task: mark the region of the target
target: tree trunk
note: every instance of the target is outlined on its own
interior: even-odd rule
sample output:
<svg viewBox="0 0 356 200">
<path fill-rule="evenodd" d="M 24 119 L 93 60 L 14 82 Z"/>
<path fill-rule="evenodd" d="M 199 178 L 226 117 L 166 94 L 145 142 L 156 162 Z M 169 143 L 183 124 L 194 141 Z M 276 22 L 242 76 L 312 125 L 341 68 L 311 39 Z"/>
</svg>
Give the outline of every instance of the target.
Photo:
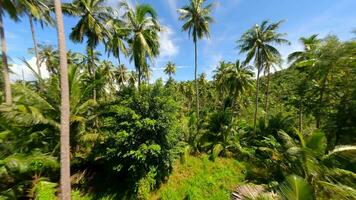
<svg viewBox="0 0 356 200">
<path fill-rule="evenodd" d="M 119 67 L 121 65 L 120 52 L 120 48 L 118 46 L 118 61 Z"/>
<path fill-rule="evenodd" d="M 60 142 L 60 162 L 61 166 L 60 173 L 60 200 L 71 200 L 71 193 L 70 170 L 70 113 L 69 90 L 67 62 L 65 38 L 61 5 L 61 0 L 54 0 L 56 18 L 57 22 L 57 27 L 58 41 L 60 60 L 60 71 L 61 93 L 61 109 Z"/>
<path fill-rule="evenodd" d="M 9 105 L 13 104 L 12 103 L 12 99 L 11 84 L 9 76 L 9 71 L 7 59 L 7 51 L 5 35 L 4 31 L 3 18 L 2 1 L 0 1 L 0 34 L 2 53 L 2 62 L 3 64 L 2 69 L 4 81 L 5 99 L 5 103 Z"/>
<path fill-rule="evenodd" d="M 141 82 L 141 70 L 142 69 L 138 68 L 138 88 L 140 88 Z"/>
<path fill-rule="evenodd" d="M 320 91 L 320 95 L 318 108 L 317 112 L 316 121 L 316 128 L 320 129 L 318 128 L 320 128 L 321 120 L 321 113 L 323 98 L 326 85 L 326 78 L 323 80 L 323 84 Z"/>
<path fill-rule="evenodd" d="M 38 74 L 41 79 L 42 79 L 40 65 L 39 60 L 40 62 L 39 56 L 37 42 L 36 38 L 35 31 L 33 23 L 33 17 L 30 13 L 28 16 L 29 16 L 29 20 L 30 26 L 32 37 L 34 48 L 36 59 L 36 63 L 38 71 Z M 41 80 L 40 83 L 40 88 L 42 84 L 41 85 Z"/>
<path fill-rule="evenodd" d="M 302 133 L 303 129 L 303 113 L 302 102 L 300 99 L 299 112 L 299 132 Z"/>
<path fill-rule="evenodd" d="M 256 133 L 256 129 L 258 113 L 258 101 L 259 97 L 258 99 L 259 89 L 259 82 L 260 68 L 258 68 L 257 76 L 256 85 L 256 89 L 255 104 L 254 120 L 254 133 Z"/>
<path fill-rule="evenodd" d="M 269 122 L 268 121 L 269 116 L 268 115 L 269 111 L 268 113 L 269 106 L 268 108 L 269 98 L 269 93 L 270 77 L 270 68 L 268 65 L 267 70 L 267 74 L 266 72 L 267 80 L 266 85 L 265 100 L 265 123 Z"/>
<path fill-rule="evenodd" d="M 199 111 L 199 90 L 197 76 L 197 66 L 198 68 L 197 63 L 197 41 L 194 41 L 195 49 L 195 71 L 194 75 L 195 79 L 196 93 L 196 103 L 197 119 L 197 134 L 199 131 L 200 116 Z"/>
<path fill-rule="evenodd" d="M 96 67 L 94 63 L 94 50 L 92 46 L 90 46 L 91 56 L 91 65 L 93 66 L 91 66 L 93 70 L 94 87 L 93 92 L 93 99 L 95 102 L 97 98 L 96 83 Z"/>
</svg>

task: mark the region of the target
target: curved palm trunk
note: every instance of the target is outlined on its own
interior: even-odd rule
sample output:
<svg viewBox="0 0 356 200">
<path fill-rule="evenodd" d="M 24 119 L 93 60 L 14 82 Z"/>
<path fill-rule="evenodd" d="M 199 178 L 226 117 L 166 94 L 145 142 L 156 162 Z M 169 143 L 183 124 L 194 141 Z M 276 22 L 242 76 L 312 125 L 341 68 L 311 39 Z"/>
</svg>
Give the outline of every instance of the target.
<svg viewBox="0 0 356 200">
<path fill-rule="evenodd" d="M 197 77 L 197 66 L 198 68 L 197 63 L 197 41 L 194 41 L 195 49 L 195 77 L 196 94 L 196 103 L 197 119 L 197 134 L 199 131 L 200 116 L 199 113 L 199 91 Z"/>
<path fill-rule="evenodd" d="M 12 103 L 12 99 L 11 84 L 9 76 L 9 71 L 7 59 L 7 51 L 5 35 L 4 30 L 3 20 L 2 16 L 3 14 L 2 5 L 2 1 L 0 1 L 0 34 L 2 53 L 2 62 L 3 64 L 2 69 L 4 81 L 5 99 L 5 103 L 9 105 L 13 104 Z"/>
<path fill-rule="evenodd" d="M 265 115 L 265 123 L 269 122 L 268 121 L 269 113 L 268 111 L 269 107 L 268 108 L 269 104 L 268 105 L 269 101 L 269 93 L 270 77 L 270 69 L 268 66 L 266 75 L 267 77 L 266 87 L 265 100 L 265 110 L 266 114 Z"/>
<path fill-rule="evenodd" d="M 60 58 L 60 71 L 61 93 L 61 121 L 60 132 L 61 130 L 60 139 L 60 162 L 61 166 L 60 173 L 61 171 L 60 180 L 60 196 L 61 200 L 70 200 L 71 198 L 70 166 L 70 113 L 69 90 L 66 49 L 64 29 L 63 23 L 63 19 L 60 0 L 54 0 L 55 7 L 55 11 L 57 22 L 57 26 L 58 42 Z"/>
<path fill-rule="evenodd" d="M 30 13 L 29 16 L 28 14 L 30 26 L 32 37 L 34 48 L 36 59 L 36 63 L 38 71 L 38 74 L 40 78 L 42 78 L 41 73 L 40 65 L 39 60 L 40 60 L 39 57 L 37 42 L 36 38 L 35 31 L 33 23 L 33 17 Z M 41 87 L 42 83 L 40 86 Z"/>
<path fill-rule="evenodd" d="M 259 82 L 260 68 L 258 68 L 257 76 L 256 85 L 256 89 L 255 104 L 254 120 L 254 133 L 256 133 L 256 129 L 258 113 L 258 101 L 259 97 L 258 99 L 259 89 Z"/>
</svg>

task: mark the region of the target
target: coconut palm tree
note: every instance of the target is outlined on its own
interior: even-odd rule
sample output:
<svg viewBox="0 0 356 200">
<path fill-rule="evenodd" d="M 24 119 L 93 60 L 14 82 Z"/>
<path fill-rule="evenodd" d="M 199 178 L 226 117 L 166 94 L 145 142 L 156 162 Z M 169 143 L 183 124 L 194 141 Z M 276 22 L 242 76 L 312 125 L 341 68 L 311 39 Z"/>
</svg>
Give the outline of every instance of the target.
<svg viewBox="0 0 356 200">
<path fill-rule="evenodd" d="M 3 64 L 2 68 L 4 83 L 5 99 L 5 103 L 10 105 L 12 102 L 11 85 L 9 75 L 9 69 L 7 57 L 7 49 L 6 42 L 5 33 L 4 29 L 3 16 L 5 12 L 10 16 L 10 18 L 16 21 L 19 19 L 17 13 L 16 7 L 15 6 L 15 2 L 12 0 L 8 0 L 6 1 L 0 1 L 0 36 L 2 52 L 1 51 L 2 59 L 2 64 Z"/>
<path fill-rule="evenodd" d="M 171 80 L 172 78 L 172 74 L 173 76 L 176 72 L 176 68 L 175 64 L 170 61 L 167 63 L 165 70 L 164 68 L 165 75 L 166 74 L 168 75 Z"/>
<path fill-rule="evenodd" d="M 121 86 L 125 84 L 128 81 L 129 77 L 127 70 L 128 69 L 124 66 L 126 65 L 120 64 L 116 72 L 116 79 L 117 83 Z"/>
<path fill-rule="evenodd" d="M 205 37 L 209 37 L 209 33 L 210 29 L 209 26 L 213 21 L 211 16 L 211 12 L 214 4 L 209 4 L 203 7 L 203 5 L 207 0 L 190 0 L 189 5 L 187 5 L 178 10 L 179 15 L 180 13 L 179 20 L 185 21 L 182 27 L 182 31 L 188 31 L 188 34 L 192 36 L 194 44 L 195 54 L 195 71 L 194 71 L 196 95 L 196 101 L 197 123 L 197 132 L 199 129 L 199 89 L 197 79 L 197 70 L 198 66 L 197 61 L 197 43 L 198 39 L 201 39 Z"/>
<path fill-rule="evenodd" d="M 111 38 L 110 32 L 107 29 L 106 23 L 110 22 L 113 14 L 113 10 L 109 7 L 103 5 L 105 0 L 76 0 L 69 4 L 66 5 L 66 12 L 72 15 L 81 18 L 72 30 L 70 34 L 70 39 L 75 42 L 82 43 L 85 37 L 88 38 L 86 42 L 90 52 L 94 52 L 94 48 L 98 45 L 99 42 L 104 41 L 105 38 Z M 93 99 L 96 100 L 96 91 L 94 88 L 93 93 Z M 92 66 L 93 71 L 94 80 L 95 78 L 95 66 Z M 94 57 L 92 57 L 92 65 L 94 62 Z"/>
<path fill-rule="evenodd" d="M 144 72 L 148 72 L 150 70 L 146 69 L 149 66 L 147 62 L 147 57 L 152 62 L 154 57 L 159 56 L 159 38 L 158 33 L 160 30 L 160 26 L 157 18 L 157 14 L 155 10 L 150 5 L 146 4 L 138 4 L 133 7 L 129 6 L 128 2 L 123 2 L 119 5 L 125 10 L 124 19 L 127 29 L 129 30 L 128 41 L 130 49 L 129 51 L 130 55 L 130 60 L 133 61 L 137 72 L 138 72 L 138 85 L 141 85 L 141 80 L 144 76 Z"/>
<path fill-rule="evenodd" d="M 21 12 L 25 13 L 28 17 L 30 26 L 34 48 L 33 47 L 36 58 L 36 62 L 38 73 L 41 79 L 40 59 L 38 49 L 38 45 L 36 37 L 35 30 L 33 22 L 39 22 L 42 27 L 45 25 L 51 25 L 53 24 L 53 20 L 50 14 L 50 9 L 48 5 L 50 4 L 48 0 L 19 0 Z"/>
<path fill-rule="evenodd" d="M 281 56 L 278 50 L 274 46 L 274 44 L 289 44 L 289 41 L 283 38 L 286 34 L 278 33 L 277 30 L 281 25 L 282 21 L 275 23 L 270 23 L 270 25 L 268 21 L 263 21 L 260 25 L 256 25 L 243 34 L 241 38 L 237 42 L 237 47 L 240 48 L 240 52 L 247 54 L 245 59 L 244 64 L 248 64 L 254 58 L 254 64 L 257 70 L 256 87 L 255 109 L 254 118 L 254 132 L 256 132 L 256 125 L 258 114 L 258 105 L 259 83 L 259 77 L 261 72 L 266 68 L 266 63 L 270 64 L 277 60 L 276 58 L 280 58 Z"/>
<path fill-rule="evenodd" d="M 128 81 L 127 81 L 130 86 L 133 87 L 135 86 L 137 79 L 138 76 L 137 75 L 135 71 L 130 71 L 130 73 L 128 75 Z"/>
<path fill-rule="evenodd" d="M 60 198 L 63 200 L 71 200 L 71 192 L 70 169 L 70 113 L 69 90 L 68 72 L 67 65 L 67 59 L 65 38 L 61 2 L 60 0 L 54 0 L 55 11 L 57 24 L 58 43 L 60 60 L 60 68 L 61 102 L 61 107 L 60 144 L 60 150 L 61 148 L 60 157 L 60 166 L 61 164 L 60 175 Z"/>
<path fill-rule="evenodd" d="M 127 48 L 125 44 L 125 40 L 127 39 L 128 31 L 124 26 L 125 26 L 124 22 L 120 20 L 116 19 L 113 19 L 111 25 L 110 23 L 111 38 L 107 39 L 105 43 L 105 48 L 108 53 L 108 56 L 110 53 L 119 60 L 118 61 L 119 66 L 121 65 L 120 52 L 125 56 L 127 56 L 128 52 Z"/>
<path fill-rule="evenodd" d="M 298 66 L 299 71 L 302 73 L 305 66 L 304 62 L 308 61 L 311 57 L 313 53 L 317 48 L 319 45 L 321 41 L 317 38 L 318 36 L 319 35 L 315 34 L 308 37 L 301 37 L 299 40 L 302 45 L 303 45 L 303 50 L 294 52 L 288 55 L 288 62 L 291 63 L 291 66 Z M 301 84 L 300 90 L 298 90 L 300 95 L 299 102 L 299 118 L 298 116 L 299 124 L 299 132 L 303 132 L 303 102 L 304 100 L 302 96 L 304 96 L 305 90 L 305 81 L 307 80 L 303 80 Z"/>
</svg>

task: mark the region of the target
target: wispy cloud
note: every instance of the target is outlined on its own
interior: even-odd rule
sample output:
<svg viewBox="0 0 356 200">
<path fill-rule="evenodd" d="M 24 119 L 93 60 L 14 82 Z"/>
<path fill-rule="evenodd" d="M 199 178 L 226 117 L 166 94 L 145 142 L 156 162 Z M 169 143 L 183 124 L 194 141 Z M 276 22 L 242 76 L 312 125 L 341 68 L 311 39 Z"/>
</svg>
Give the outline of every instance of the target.
<svg viewBox="0 0 356 200">
<path fill-rule="evenodd" d="M 179 50 L 179 48 L 177 44 L 175 44 L 174 37 L 174 31 L 168 26 L 163 26 L 162 30 L 163 31 L 159 32 L 160 42 L 160 57 L 163 58 L 168 58 L 173 56 L 177 54 Z"/>
<path fill-rule="evenodd" d="M 32 81 L 36 79 L 34 74 L 30 68 L 22 61 L 21 60 L 17 60 L 17 61 L 13 63 L 10 67 L 10 68 L 13 73 L 10 74 L 10 80 L 13 81 L 22 80 L 24 79 L 26 81 Z M 36 64 L 36 57 L 32 57 L 26 61 L 37 74 L 38 72 Z M 49 72 L 48 72 L 46 67 L 45 64 L 42 64 L 41 68 L 41 72 L 42 78 L 48 78 L 49 76 Z"/>
</svg>

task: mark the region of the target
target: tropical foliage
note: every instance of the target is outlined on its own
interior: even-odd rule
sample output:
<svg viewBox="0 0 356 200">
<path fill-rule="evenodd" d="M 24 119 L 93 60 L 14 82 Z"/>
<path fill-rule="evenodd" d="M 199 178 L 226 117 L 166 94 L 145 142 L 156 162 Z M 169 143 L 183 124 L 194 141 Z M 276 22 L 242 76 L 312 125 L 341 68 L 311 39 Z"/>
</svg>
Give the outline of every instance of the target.
<svg viewBox="0 0 356 200">
<path fill-rule="evenodd" d="M 31 80 L 23 79 L 10 83 L 11 61 L 6 53 L 5 26 L 0 27 L 2 50 L 0 85 L 4 88 L 0 94 L 0 199 L 53 199 L 57 197 L 79 199 L 226 199 L 231 198 L 242 199 L 355 199 L 356 195 L 356 69 L 356 39 L 342 41 L 335 35 L 329 35 L 323 38 L 316 34 L 299 38 L 303 49 L 290 54 L 285 63 L 279 47 L 290 44 L 286 39 L 286 33 L 280 33 L 281 21 L 275 23 L 266 21 L 247 30 L 240 38 L 236 38 L 241 60 L 221 60 L 210 75 L 197 73 L 198 40 L 209 36 L 213 5 L 204 0 L 191 0 L 178 11 L 183 31 L 187 31 L 192 38 L 195 46 L 195 79 L 182 81 L 176 74 L 182 68 L 171 60 L 161 67 L 169 79 L 159 79 L 150 82 L 152 67 L 160 53 L 160 32 L 162 28 L 159 15 L 151 5 L 122 1 L 115 7 L 108 7 L 105 0 L 76 0 L 65 3 L 38 0 L 24 1 L 0 1 L 0 24 L 5 15 L 16 21 L 24 17 L 29 18 L 34 45 L 29 52 L 35 54 L 37 61 L 35 67 L 23 59 L 23 64 L 30 69 L 35 78 Z M 38 42 L 32 22 L 49 25 L 57 24 L 59 48 Z M 65 50 L 62 19 L 60 10 L 78 20 L 69 34 L 74 43 L 86 42 L 85 51 Z M 42 76 L 43 71 L 48 71 L 49 77 Z M 56 24 L 52 18 L 55 7 Z"/>
</svg>

